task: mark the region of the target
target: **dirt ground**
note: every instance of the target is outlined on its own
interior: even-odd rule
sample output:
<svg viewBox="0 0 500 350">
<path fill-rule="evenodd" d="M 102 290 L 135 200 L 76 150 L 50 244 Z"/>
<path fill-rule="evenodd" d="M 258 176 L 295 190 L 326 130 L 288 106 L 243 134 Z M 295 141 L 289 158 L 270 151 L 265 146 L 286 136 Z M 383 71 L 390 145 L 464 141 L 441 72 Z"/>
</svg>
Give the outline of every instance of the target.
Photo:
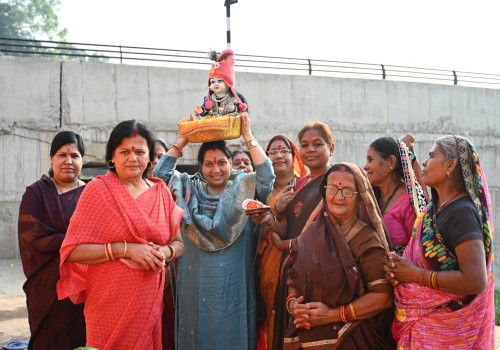
<svg viewBox="0 0 500 350">
<path fill-rule="evenodd" d="M 13 340 L 28 340 L 30 335 L 27 316 L 25 296 L 22 287 L 25 279 L 22 270 L 20 260 L 12 260 L 0 259 L 0 347 L 8 343 Z M 496 327 L 496 344 L 495 349 L 500 350 L 500 327 Z"/>
</svg>

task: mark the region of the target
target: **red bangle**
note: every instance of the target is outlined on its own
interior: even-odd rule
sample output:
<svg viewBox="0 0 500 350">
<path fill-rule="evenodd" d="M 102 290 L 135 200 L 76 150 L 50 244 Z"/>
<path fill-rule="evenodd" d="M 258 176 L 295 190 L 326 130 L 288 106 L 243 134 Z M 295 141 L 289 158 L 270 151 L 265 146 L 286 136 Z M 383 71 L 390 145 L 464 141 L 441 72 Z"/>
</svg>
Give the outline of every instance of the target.
<svg viewBox="0 0 500 350">
<path fill-rule="evenodd" d="M 171 148 L 174 148 L 180 155 L 181 158 L 183 155 L 183 151 L 181 147 L 177 144 L 173 144 L 172 146 L 171 144 Z"/>
</svg>

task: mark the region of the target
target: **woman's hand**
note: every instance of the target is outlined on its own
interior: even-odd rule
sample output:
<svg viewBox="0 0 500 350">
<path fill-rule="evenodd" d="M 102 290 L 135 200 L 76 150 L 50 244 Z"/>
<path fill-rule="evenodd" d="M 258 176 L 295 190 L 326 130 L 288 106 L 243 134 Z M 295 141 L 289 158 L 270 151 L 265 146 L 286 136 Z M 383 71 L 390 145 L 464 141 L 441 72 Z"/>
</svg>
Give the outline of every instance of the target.
<svg viewBox="0 0 500 350">
<path fill-rule="evenodd" d="M 139 263 L 148 271 L 152 271 L 159 272 L 165 270 L 165 257 L 161 251 L 159 250 L 160 246 L 151 242 L 147 244 L 133 243 L 128 243 L 128 248 L 129 254 L 128 258 Z"/>
<path fill-rule="evenodd" d="M 272 236 L 271 237 L 273 245 L 279 250 L 284 252 L 288 252 L 294 248 L 295 246 L 295 241 L 294 239 L 282 240 L 278 233 L 271 231 Z"/>
<path fill-rule="evenodd" d="M 400 139 L 409 149 L 413 149 L 414 146 L 415 136 L 409 133 L 407 133 L 400 138 Z"/>
<path fill-rule="evenodd" d="M 243 111 L 240 115 L 241 121 L 241 135 L 245 140 L 246 141 L 250 140 L 254 138 L 251 131 L 251 119 L 248 113 Z"/>
<path fill-rule="evenodd" d="M 274 224 L 274 218 L 269 212 L 263 211 L 259 211 L 261 212 L 256 212 L 252 213 L 249 215 L 253 222 L 258 225 L 265 225 L 269 227 Z"/>
<path fill-rule="evenodd" d="M 384 267 L 384 271 L 386 271 L 386 279 L 391 282 L 392 286 L 396 286 L 401 283 L 410 282 L 418 282 L 420 276 L 423 271 L 422 269 L 416 266 L 406 258 L 401 257 L 394 252 L 391 252 L 389 256 L 389 262 Z"/>
<path fill-rule="evenodd" d="M 319 302 L 314 302 L 304 303 L 304 297 L 300 296 L 294 303 L 292 302 L 290 306 L 290 311 L 292 311 L 292 315 L 294 318 L 294 325 L 298 328 L 310 329 L 313 327 L 327 324 L 331 323 L 336 322 L 333 318 L 334 309 L 330 308 L 323 303 Z"/>
<path fill-rule="evenodd" d="M 287 185 L 284 189 L 284 190 L 281 196 L 277 202 L 275 206 L 275 208 L 280 214 L 284 212 L 285 211 L 288 204 L 293 198 L 295 194 L 295 190 L 293 185 Z"/>
</svg>

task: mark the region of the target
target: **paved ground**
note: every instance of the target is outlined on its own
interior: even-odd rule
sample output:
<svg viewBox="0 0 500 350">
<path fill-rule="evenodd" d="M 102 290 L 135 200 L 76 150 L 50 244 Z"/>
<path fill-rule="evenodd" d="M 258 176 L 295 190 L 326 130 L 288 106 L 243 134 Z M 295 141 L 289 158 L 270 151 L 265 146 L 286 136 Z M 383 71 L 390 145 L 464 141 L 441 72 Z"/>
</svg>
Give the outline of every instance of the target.
<svg viewBox="0 0 500 350">
<path fill-rule="evenodd" d="M 28 340 L 30 335 L 27 317 L 25 297 L 22 287 L 25 280 L 20 260 L 0 259 L 0 347 L 13 340 Z M 495 349 L 500 350 L 500 327 L 496 327 L 496 344 Z"/>
</svg>

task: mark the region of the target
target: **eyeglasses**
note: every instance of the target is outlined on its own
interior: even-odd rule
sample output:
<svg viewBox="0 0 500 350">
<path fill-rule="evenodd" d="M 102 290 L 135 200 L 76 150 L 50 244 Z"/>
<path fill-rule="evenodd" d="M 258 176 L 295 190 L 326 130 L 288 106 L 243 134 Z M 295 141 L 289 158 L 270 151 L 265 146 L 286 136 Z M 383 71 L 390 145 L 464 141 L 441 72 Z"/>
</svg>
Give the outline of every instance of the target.
<svg viewBox="0 0 500 350">
<path fill-rule="evenodd" d="M 355 191 L 351 188 L 347 187 L 343 188 L 340 188 L 334 185 L 326 185 L 328 186 L 324 186 L 327 194 L 334 196 L 340 191 L 342 196 L 344 199 L 348 198 L 352 198 L 355 194 L 359 193 L 359 191 Z"/>
<path fill-rule="evenodd" d="M 285 156 L 289 154 L 291 154 L 292 151 L 291 150 L 286 148 L 283 148 L 279 150 L 271 150 L 267 151 L 267 154 L 271 156 L 275 156 L 279 153 L 281 153 L 281 155 Z"/>
</svg>

